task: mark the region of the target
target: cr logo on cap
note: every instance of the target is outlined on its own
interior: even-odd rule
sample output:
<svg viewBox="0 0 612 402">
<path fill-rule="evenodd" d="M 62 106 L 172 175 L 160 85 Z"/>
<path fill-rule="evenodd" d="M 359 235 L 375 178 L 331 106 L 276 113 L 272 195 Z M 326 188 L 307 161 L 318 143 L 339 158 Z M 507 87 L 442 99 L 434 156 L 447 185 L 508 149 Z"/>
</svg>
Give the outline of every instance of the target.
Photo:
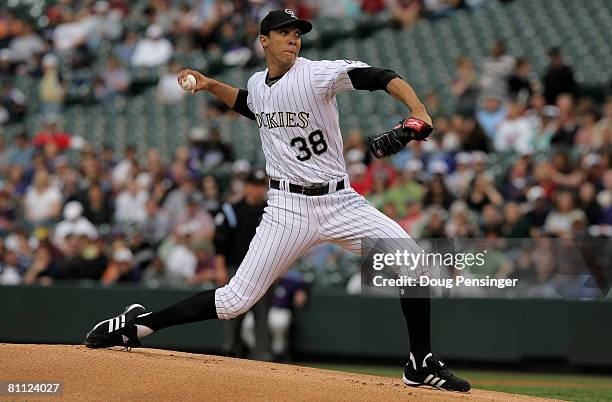
<svg viewBox="0 0 612 402">
<path fill-rule="evenodd" d="M 290 9 L 285 9 L 284 11 L 293 18 L 297 18 L 297 17 L 294 12 Z"/>
</svg>

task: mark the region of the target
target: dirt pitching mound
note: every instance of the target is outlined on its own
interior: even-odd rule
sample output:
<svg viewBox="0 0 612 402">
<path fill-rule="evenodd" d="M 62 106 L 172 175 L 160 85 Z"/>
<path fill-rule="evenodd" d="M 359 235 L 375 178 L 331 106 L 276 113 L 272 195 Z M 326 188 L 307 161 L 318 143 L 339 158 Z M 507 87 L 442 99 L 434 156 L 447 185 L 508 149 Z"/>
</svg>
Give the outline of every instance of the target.
<svg viewBox="0 0 612 402">
<path fill-rule="evenodd" d="M 473 390 L 466 395 L 423 388 L 408 388 L 398 379 L 238 359 L 143 348 L 127 352 L 118 348 L 112 349 L 92 350 L 79 345 L 40 345 L 0 344 L 0 354 L 2 365 L 0 372 L 0 381 L 64 381 L 62 397 L 41 398 L 30 395 L 26 399 L 49 400 L 152 401 L 304 401 L 397 401 L 401 400 L 420 401 L 511 401 L 544 400 L 525 396 L 479 390 Z M 16 394 L 0 396 L 0 400 L 24 399 Z"/>
</svg>

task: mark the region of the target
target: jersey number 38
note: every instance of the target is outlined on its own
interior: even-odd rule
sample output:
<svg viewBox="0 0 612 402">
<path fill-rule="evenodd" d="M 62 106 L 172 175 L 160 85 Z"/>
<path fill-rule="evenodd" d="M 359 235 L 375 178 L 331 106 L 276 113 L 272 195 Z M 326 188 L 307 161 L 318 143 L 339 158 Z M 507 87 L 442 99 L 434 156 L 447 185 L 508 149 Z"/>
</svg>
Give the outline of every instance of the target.
<svg viewBox="0 0 612 402">
<path fill-rule="evenodd" d="M 328 146 L 321 130 L 315 130 L 309 134 L 308 138 L 309 146 L 305 138 L 301 137 L 296 137 L 292 139 L 290 143 L 292 147 L 296 147 L 299 152 L 296 156 L 298 160 L 305 161 L 311 158 L 313 151 L 315 155 L 320 155 L 327 151 Z"/>
</svg>

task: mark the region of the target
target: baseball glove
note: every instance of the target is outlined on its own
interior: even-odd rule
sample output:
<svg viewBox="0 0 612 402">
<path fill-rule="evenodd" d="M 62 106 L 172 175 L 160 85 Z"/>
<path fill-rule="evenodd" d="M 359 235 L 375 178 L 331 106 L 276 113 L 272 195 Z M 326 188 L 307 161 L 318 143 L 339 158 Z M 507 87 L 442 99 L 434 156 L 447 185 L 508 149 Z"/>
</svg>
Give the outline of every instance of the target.
<svg viewBox="0 0 612 402">
<path fill-rule="evenodd" d="M 377 158 L 381 159 L 397 153 L 407 145 L 411 140 L 425 140 L 433 132 L 433 127 L 420 119 L 410 117 L 401 121 L 391 130 L 383 133 L 375 137 L 368 137 L 368 144 L 370 152 Z"/>
</svg>

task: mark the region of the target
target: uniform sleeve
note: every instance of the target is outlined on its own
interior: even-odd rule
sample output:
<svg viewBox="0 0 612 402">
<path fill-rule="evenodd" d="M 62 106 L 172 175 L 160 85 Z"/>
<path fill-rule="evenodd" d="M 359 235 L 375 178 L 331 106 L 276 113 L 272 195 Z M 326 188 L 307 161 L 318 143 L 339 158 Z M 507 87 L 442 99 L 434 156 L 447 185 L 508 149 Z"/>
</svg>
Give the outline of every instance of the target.
<svg viewBox="0 0 612 402">
<path fill-rule="evenodd" d="M 249 105 L 250 101 L 248 91 L 240 88 L 234 106 L 231 108 L 238 113 L 252 120 L 256 120 L 251 108 L 253 104 Z"/>
<path fill-rule="evenodd" d="M 367 64 L 359 61 L 345 60 L 337 60 L 335 61 L 324 60 L 313 63 L 312 78 L 318 94 L 329 99 L 333 98 L 338 92 L 352 90 L 356 89 L 353 84 L 348 74 L 348 72 L 356 68 L 366 68 L 371 67 Z"/>
</svg>

